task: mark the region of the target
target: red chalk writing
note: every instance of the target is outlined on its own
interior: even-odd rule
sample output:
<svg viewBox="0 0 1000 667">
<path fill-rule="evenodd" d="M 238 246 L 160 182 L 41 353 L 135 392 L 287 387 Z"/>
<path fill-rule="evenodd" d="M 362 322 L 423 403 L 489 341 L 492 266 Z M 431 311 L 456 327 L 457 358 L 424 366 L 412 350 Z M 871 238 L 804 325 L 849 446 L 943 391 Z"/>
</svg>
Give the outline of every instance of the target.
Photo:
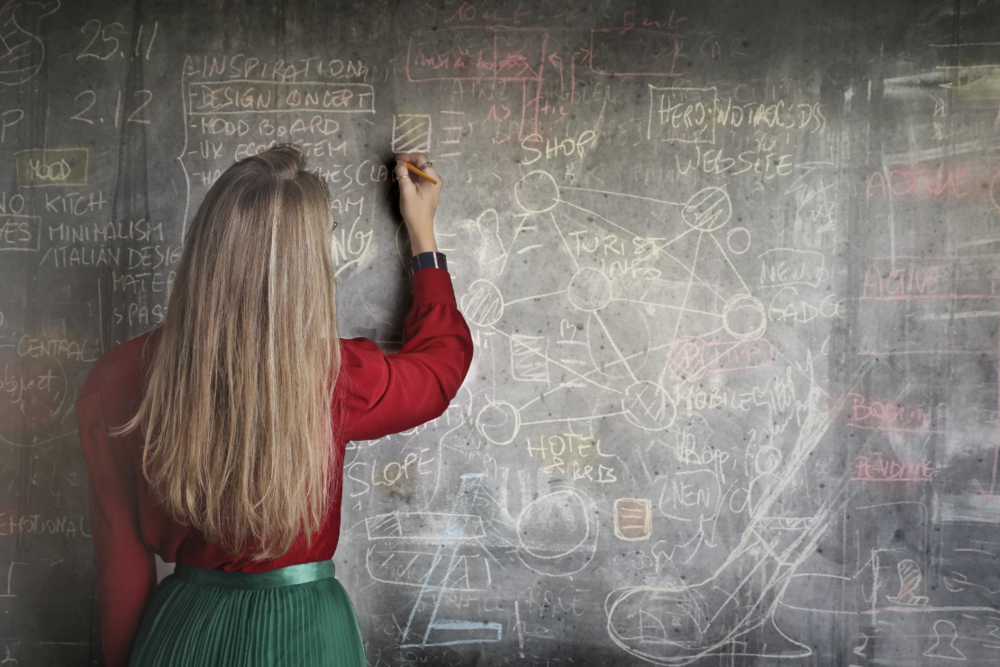
<svg viewBox="0 0 1000 667">
<path fill-rule="evenodd" d="M 916 197 L 925 196 L 963 198 L 970 194 L 966 180 L 968 175 L 966 169 L 946 170 L 942 164 L 936 171 L 926 170 L 894 170 L 873 172 L 869 178 L 866 191 L 867 199 L 876 196 L 884 198 L 910 196 Z"/>
<path fill-rule="evenodd" d="M 852 392 L 847 395 L 851 401 L 849 412 L 849 426 L 879 430 L 929 432 L 937 422 L 947 419 L 948 413 L 947 405 L 943 404 L 925 409 L 919 406 L 909 405 L 899 402 L 873 400 L 861 394 Z"/>
<path fill-rule="evenodd" d="M 943 269 L 939 266 L 920 267 L 911 265 L 893 269 L 889 263 L 885 265 L 879 264 L 872 264 L 866 271 L 862 291 L 862 299 L 879 299 L 895 297 L 903 297 L 911 295 L 931 295 L 939 293 Z"/>
<path fill-rule="evenodd" d="M 872 459 L 867 456 L 858 456 L 854 462 L 852 480 L 870 482 L 924 482 L 933 481 L 934 467 L 930 461 L 910 462 L 904 462 L 891 458 L 884 457 L 880 454 L 876 454 Z"/>
</svg>

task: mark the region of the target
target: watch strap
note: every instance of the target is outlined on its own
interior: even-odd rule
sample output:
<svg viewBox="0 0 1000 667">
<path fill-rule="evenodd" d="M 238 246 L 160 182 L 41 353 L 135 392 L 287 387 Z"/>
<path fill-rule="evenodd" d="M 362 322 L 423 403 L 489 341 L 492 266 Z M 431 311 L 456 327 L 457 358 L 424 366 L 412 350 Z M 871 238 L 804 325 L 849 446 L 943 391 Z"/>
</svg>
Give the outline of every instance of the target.
<svg viewBox="0 0 1000 667">
<path fill-rule="evenodd" d="M 415 272 L 421 269 L 428 268 L 439 268 L 448 271 L 446 258 L 443 253 L 436 251 L 426 251 L 412 256 L 412 270 Z"/>
</svg>

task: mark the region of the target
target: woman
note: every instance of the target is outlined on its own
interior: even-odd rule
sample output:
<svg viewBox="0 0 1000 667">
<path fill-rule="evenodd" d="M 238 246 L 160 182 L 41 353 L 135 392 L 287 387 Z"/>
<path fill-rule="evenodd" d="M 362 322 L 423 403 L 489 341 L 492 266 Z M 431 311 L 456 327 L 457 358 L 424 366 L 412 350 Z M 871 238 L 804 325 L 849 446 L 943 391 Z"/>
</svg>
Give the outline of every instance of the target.
<svg viewBox="0 0 1000 667">
<path fill-rule="evenodd" d="M 347 441 L 374 439 L 419 425 L 442 414 L 468 374 L 473 351 L 470 331 L 458 309 L 443 255 L 436 252 L 433 221 L 443 181 L 422 153 L 395 156 L 401 210 L 414 255 L 413 298 L 399 353 L 385 356 L 371 340 L 337 338 L 329 194 L 320 178 L 306 170 L 303 154 L 291 145 L 280 145 L 230 166 L 209 190 L 188 231 L 164 321 L 157 328 L 106 351 L 93 367 L 76 399 L 79 432 L 88 469 L 89 496 L 104 651 L 109 667 L 224 665 L 364 666 L 364 651 L 353 607 L 335 575 L 332 558 L 338 542 L 344 449 Z M 177 567 L 157 585 L 154 554 Z M 404 161 L 427 171 L 438 183 L 410 178 Z"/>
</svg>

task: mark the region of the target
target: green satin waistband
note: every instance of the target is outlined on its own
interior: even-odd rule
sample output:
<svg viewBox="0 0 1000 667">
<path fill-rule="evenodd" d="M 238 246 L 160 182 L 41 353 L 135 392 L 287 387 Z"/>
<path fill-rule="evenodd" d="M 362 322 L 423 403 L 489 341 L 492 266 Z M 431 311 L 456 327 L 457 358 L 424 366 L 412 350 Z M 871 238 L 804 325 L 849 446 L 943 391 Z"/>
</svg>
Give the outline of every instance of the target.
<svg viewBox="0 0 1000 667">
<path fill-rule="evenodd" d="M 298 564 L 263 572 L 227 571 L 195 567 L 177 563 L 173 574 L 179 578 L 196 584 L 245 589 L 259 589 L 306 583 L 322 579 L 335 577 L 335 567 L 332 559 Z"/>
</svg>

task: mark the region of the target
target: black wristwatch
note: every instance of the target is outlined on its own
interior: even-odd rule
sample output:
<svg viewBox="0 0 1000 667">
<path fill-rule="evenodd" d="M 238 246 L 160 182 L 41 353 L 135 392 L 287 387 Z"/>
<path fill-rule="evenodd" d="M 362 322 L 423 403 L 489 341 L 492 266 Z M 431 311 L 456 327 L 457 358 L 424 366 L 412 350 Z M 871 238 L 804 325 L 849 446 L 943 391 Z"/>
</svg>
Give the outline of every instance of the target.
<svg viewBox="0 0 1000 667">
<path fill-rule="evenodd" d="M 426 268 L 439 268 L 448 271 L 446 258 L 443 253 L 435 251 L 429 251 L 416 254 L 412 258 L 412 268 L 413 272 Z"/>
</svg>

